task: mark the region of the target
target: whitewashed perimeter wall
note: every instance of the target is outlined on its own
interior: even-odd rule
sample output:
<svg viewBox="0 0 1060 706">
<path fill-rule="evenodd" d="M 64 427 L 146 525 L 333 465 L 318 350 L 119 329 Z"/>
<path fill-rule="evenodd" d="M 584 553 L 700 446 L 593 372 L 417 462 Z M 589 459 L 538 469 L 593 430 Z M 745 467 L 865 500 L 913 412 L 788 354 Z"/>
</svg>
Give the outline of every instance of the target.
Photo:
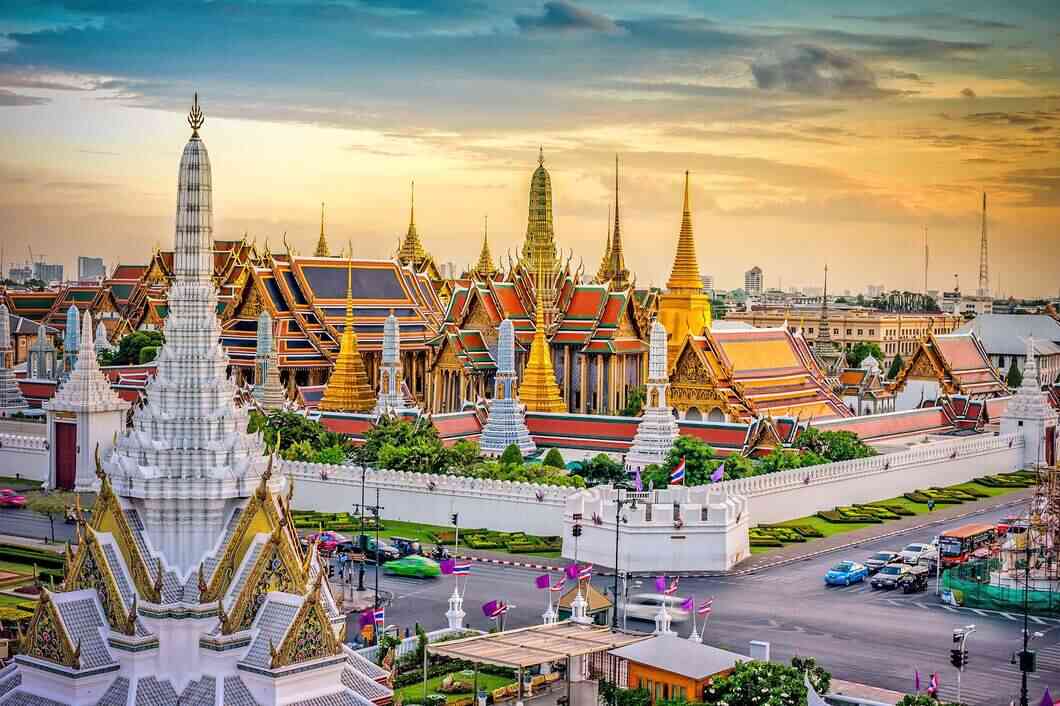
<svg viewBox="0 0 1060 706">
<path fill-rule="evenodd" d="M 0 476 L 25 478 L 44 482 L 48 476 L 49 455 L 47 449 L 47 441 L 45 436 L 36 436 L 16 434 L 0 433 Z"/>
<path fill-rule="evenodd" d="M 962 483 L 983 475 L 1019 470 L 1024 439 L 1021 434 L 999 436 L 985 435 L 929 444 L 901 452 L 781 472 L 721 483 L 730 495 L 743 495 L 748 499 L 752 524 L 775 523 L 806 516 L 842 505 L 870 502 L 898 496 L 916 489 Z"/>
<path fill-rule="evenodd" d="M 460 526 L 470 528 L 486 528 L 502 531 L 522 531 L 538 535 L 558 535 L 562 530 L 562 517 L 565 497 L 577 489 L 515 482 L 368 469 L 366 477 L 365 502 L 374 505 L 376 488 L 380 490 L 381 515 L 388 519 L 450 526 L 450 515 L 455 512 L 460 514 Z M 361 472 L 359 468 L 298 462 L 282 462 L 286 471 L 295 481 L 293 506 L 298 509 L 311 509 L 329 512 L 352 511 L 353 505 L 361 503 Z"/>
</svg>

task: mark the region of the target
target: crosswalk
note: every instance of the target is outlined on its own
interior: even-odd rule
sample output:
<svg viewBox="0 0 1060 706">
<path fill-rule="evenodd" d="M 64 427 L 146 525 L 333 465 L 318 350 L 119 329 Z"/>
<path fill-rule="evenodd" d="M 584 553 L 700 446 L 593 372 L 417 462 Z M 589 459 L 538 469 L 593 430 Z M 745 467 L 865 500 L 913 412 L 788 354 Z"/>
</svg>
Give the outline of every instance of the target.
<svg viewBox="0 0 1060 706">
<path fill-rule="evenodd" d="M 1003 663 L 990 666 L 987 671 L 990 679 L 963 679 L 959 690 L 961 702 L 973 706 L 1002 706 L 1010 703 L 1013 698 L 1017 704 L 1021 686 L 1021 674 L 1015 664 Z M 1060 667 L 1060 644 L 1055 644 L 1038 650 L 1038 672 L 1029 675 L 1028 682 L 1029 703 L 1038 704 L 1046 686 L 1039 674 L 1056 674 Z M 943 675 L 939 690 L 939 696 L 943 702 L 958 701 L 958 686 L 956 672 L 950 671 Z"/>
</svg>

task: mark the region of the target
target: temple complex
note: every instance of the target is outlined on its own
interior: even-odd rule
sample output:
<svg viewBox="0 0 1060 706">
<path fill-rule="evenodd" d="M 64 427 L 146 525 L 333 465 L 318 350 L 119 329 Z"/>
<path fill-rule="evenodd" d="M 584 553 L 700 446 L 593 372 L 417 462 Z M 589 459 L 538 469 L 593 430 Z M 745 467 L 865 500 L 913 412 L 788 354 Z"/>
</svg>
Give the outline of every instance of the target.
<svg viewBox="0 0 1060 706">
<path fill-rule="evenodd" d="M 975 400 L 984 400 L 1008 396 L 1010 392 L 999 371 L 992 365 L 989 356 L 977 334 L 970 332 L 940 335 L 927 334 L 888 388 L 897 398 L 897 409 L 902 410 L 928 405 L 933 407 L 942 397 L 960 395 Z"/>
<path fill-rule="evenodd" d="M 289 513 L 293 485 L 265 452 L 261 435 L 246 433 L 246 411 L 234 403 L 236 391 L 220 341 L 217 288 L 211 279 L 212 207 L 210 163 L 198 131 L 204 122 L 196 100 L 189 120 L 193 133 L 183 152 L 179 174 L 174 277 L 169 293 L 165 338 L 146 404 L 134 411 L 132 429 L 122 432 L 113 448 L 94 447 L 96 498 L 90 521 L 78 516 L 76 550 L 68 550 L 63 585 L 43 592 L 16 656 L 0 673 L 6 704 L 241 704 L 337 704 L 363 706 L 388 703 L 393 694 L 383 683 L 387 674 L 344 646 L 345 622 L 326 579 L 326 565 L 314 545 L 303 551 Z M 73 399 L 85 396 L 80 374 L 92 376 L 91 321 L 86 317 L 78 366 L 66 388 Z"/>
<path fill-rule="evenodd" d="M 704 292 L 695 247 L 690 208 L 689 175 L 686 171 L 685 178 L 682 217 L 675 257 L 665 292 L 659 297 L 658 318 L 669 334 L 668 357 L 670 366 L 675 364 L 679 352 L 689 336 L 698 336 L 711 327 L 712 321 L 710 298 Z"/>
<path fill-rule="evenodd" d="M 550 322 L 556 309 L 562 268 L 555 240 L 552 203 L 553 197 L 550 174 L 544 166 L 543 147 L 539 150 L 538 165 L 531 178 L 527 228 L 520 255 L 520 262 L 528 272 L 535 291 L 540 290 L 547 309 L 545 320 Z"/>
</svg>

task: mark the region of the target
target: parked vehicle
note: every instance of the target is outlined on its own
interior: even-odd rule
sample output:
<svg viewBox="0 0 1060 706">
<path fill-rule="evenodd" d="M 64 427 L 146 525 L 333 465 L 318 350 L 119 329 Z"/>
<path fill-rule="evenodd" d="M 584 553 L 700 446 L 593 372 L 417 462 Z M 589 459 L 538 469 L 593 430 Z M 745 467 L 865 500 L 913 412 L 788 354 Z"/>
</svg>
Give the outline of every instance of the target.
<svg viewBox="0 0 1060 706">
<path fill-rule="evenodd" d="M 887 564 L 892 562 L 898 560 L 899 556 L 898 552 L 886 550 L 876 552 L 864 561 L 870 575 L 874 574 Z"/>
<path fill-rule="evenodd" d="M 395 536 L 391 536 L 389 540 L 398 551 L 402 557 L 412 555 L 422 554 L 422 547 L 419 541 L 407 538 Z"/>
<path fill-rule="evenodd" d="M 825 581 L 826 585 L 839 585 L 848 586 L 853 583 L 864 581 L 868 576 L 868 570 L 866 566 L 852 561 L 841 561 L 830 569 L 825 575 Z"/>
<path fill-rule="evenodd" d="M 23 508 L 26 504 L 26 499 L 24 496 L 9 488 L 0 489 L 0 507 L 6 507 Z"/>
<path fill-rule="evenodd" d="M 374 538 L 366 535 L 359 535 L 360 544 L 356 541 L 345 541 L 337 547 L 338 551 L 352 553 L 363 552 L 365 559 L 376 563 L 383 563 L 401 558 L 400 551 L 381 540 L 377 545 Z"/>
<path fill-rule="evenodd" d="M 684 597 L 672 596 L 656 593 L 650 594 L 639 594 L 632 596 L 623 606 L 624 614 L 627 618 L 646 621 L 654 621 L 661 604 L 666 603 L 672 622 L 677 623 L 688 621 L 689 612 L 678 607 L 688 599 Z"/>
<path fill-rule="evenodd" d="M 420 578 L 431 578 L 439 576 L 441 572 L 438 563 L 426 557 L 418 555 L 410 555 L 383 564 L 383 570 L 385 574 Z"/>
<path fill-rule="evenodd" d="M 897 586 L 906 594 L 925 591 L 928 586 L 928 567 L 924 565 L 916 565 L 908 568 L 905 573 L 900 575 L 897 581 Z"/>
<path fill-rule="evenodd" d="M 883 566 L 872 579 L 870 585 L 875 589 L 880 589 L 889 590 L 897 587 L 899 579 L 905 574 L 909 572 L 910 568 L 908 564 L 896 562 Z"/>
<path fill-rule="evenodd" d="M 939 545 L 940 565 L 942 569 L 961 564 L 969 560 L 973 555 L 981 550 L 987 550 L 997 540 L 997 526 L 993 524 L 970 524 L 943 532 L 940 536 Z"/>
<path fill-rule="evenodd" d="M 899 553 L 901 560 L 907 564 L 917 564 L 922 558 L 934 555 L 936 552 L 934 548 L 931 544 L 921 543 L 910 543 Z"/>
</svg>

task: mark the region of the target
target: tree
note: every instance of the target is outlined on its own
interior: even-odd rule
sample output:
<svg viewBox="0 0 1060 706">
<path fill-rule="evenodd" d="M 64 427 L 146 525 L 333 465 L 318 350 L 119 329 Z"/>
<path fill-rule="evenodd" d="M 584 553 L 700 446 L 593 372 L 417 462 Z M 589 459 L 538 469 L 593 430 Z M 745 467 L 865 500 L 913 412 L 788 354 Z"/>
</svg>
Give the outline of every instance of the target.
<svg viewBox="0 0 1060 706">
<path fill-rule="evenodd" d="M 54 520 L 58 517 L 64 517 L 68 508 L 74 506 L 76 501 L 73 493 L 59 491 L 45 492 L 30 494 L 27 499 L 27 508 L 32 511 L 45 516 L 49 520 L 51 541 L 55 542 Z"/>
<path fill-rule="evenodd" d="M 601 453 L 591 458 L 582 461 L 580 475 L 584 477 L 587 482 L 593 485 L 610 484 L 625 481 L 628 477 L 622 465 L 606 454 Z"/>
<path fill-rule="evenodd" d="M 511 444 L 505 449 L 500 458 L 500 464 L 508 466 L 521 465 L 524 463 L 524 459 L 518 446 L 515 443 Z"/>
<path fill-rule="evenodd" d="M 801 706 L 806 703 L 807 695 L 802 672 L 792 667 L 777 663 L 757 661 L 740 662 L 728 676 L 717 678 L 704 690 L 704 703 L 709 704 L 726 704 L 726 706 Z"/>
<path fill-rule="evenodd" d="M 902 354 L 897 354 L 887 372 L 887 379 L 894 380 L 904 367 L 905 363 L 901 355 Z"/>
<path fill-rule="evenodd" d="M 315 452 L 313 459 L 314 463 L 322 464 L 337 465 L 344 464 L 346 460 L 346 450 L 339 446 L 329 446 Z"/>
<path fill-rule="evenodd" d="M 297 413 L 284 411 L 274 411 L 266 415 L 252 409 L 249 418 L 247 431 L 251 433 L 262 432 L 268 450 L 274 450 L 279 439 L 280 446 L 279 451 L 284 458 L 289 458 L 285 452 L 293 446 L 304 443 L 301 453 L 309 457 L 300 460 L 312 460 L 318 451 L 332 447 L 340 447 L 346 454 L 351 446 L 349 438 L 328 430 L 320 423 Z"/>
<path fill-rule="evenodd" d="M 140 349 L 138 355 L 138 363 L 142 365 L 152 362 L 157 357 L 159 350 L 159 346 L 145 346 Z"/>
<path fill-rule="evenodd" d="M 162 331 L 156 330 L 144 330 L 127 335 L 120 340 L 117 350 L 113 352 L 103 351 L 99 354 L 99 365 L 126 365 L 141 364 L 143 358 L 150 354 L 142 354 L 143 349 L 152 348 L 159 349 L 164 343 L 164 336 Z M 153 355 L 142 362 L 149 362 L 154 359 Z"/>
<path fill-rule="evenodd" d="M 643 386 L 638 386 L 631 389 L 628 394 L 625 407 L 620 412 L 620 416 L 635 417 L 640 415 L 643 409 L 646 399 L 646 388 Z"/>
<path fill-rule="evenodd" d="M 716 320 L 724 319 L 727 314 L 727 305 L 725 299 L 718 297 L 716 297 L 711 300 L 712 317 Z"/>
<path fill-rule="evenodd" d="M 645 688 L 627 689 L 620 688 L 605 680 L 600 680 L 599 685 L 599 694 L 601 702 L 606 706 L 649 706 L 651 699 L 651 695 Z"/>
<path fill-rule="evenodd" d="M 682 435 L 675 440 L 662 465 L 666 477 L 659 479 L 652 479 L 657 487 L 665 487 L 669 482 L 669 474 L 684 457 L 686 465 L 684 484 L 689 486 L 706 484 L 709 480 L 709 475 L 717 466 L 714 449 L 710 445 L 698 438 Z"/>
<path fill-rule="evenodd" d="M 897 702 L 896 706 L 942 706 L 940 702 L 933 697 L 925 693 L 909 694 L 904 696 Z"/>
<path fill-rule="evenodd" d="M 847 362 L 850 367 L 858 367 L 870 354 L 878 361 L 882 361 L 884 356 L 878 344 L 872 342 L 860 341 L 853 344 L 846 352 L 846 358 Z"/>
<path fill-rule="evenodd" d="M 801 450 L 814 453 L 828 461 L 835 462 L 867 457 L 877 455 L 876 450 L 864 443 L 854 432 L 846 431 L 821 431 L 814 427 L 809 427 L 801 432 L 796 443 L 796 447 Z"/>
<path fill-rule="evenodd" d="M 564 469 L 565 469 L 565 462 L 561 453 L 557 448 L 551 448 L 547 453 L 543 461 L 543 466 Z"/>
<path fill-rule="evenodd" d="M 450 470 L 458 473 L 482 460 L 482 454 L 478 443 L 474 441 L 466 439 L 461 439 L 454 444 L 447 451 L 447 465 Z"/>
<path fill-rule="evenodd" d="M 366 432 L 363 444 L 352 449 L 351 456 L 355 463 L 364 466 L 429 473 L 440 473 L 446 470 L 449 458 L 434 426 L 425 417 L 410 421 L 394 417 L 385 416 L 380 418 L 376 425 Z"/>
<path fill-rule="evenodd" d="M 810 682 L 814 689 L 819 695 L 823 695 L 829 692 L 831 681 L 831 676 L 829 672 L 819 665 L 814 657 L 806 657 L 794 656 L 791 661 L 791 666 L 799 671 L 807 674 Z"/>
<path fill-rule="evenodd" d="M 1016 357 L 1014 356 L 1011 361 L 1011 364 L 1005 379 L 1007 386 L 1011 389 L 1016 389 L 1022 385 L 1023 375 L 1019 369 L 1016 362 Z"/>
</svg>

